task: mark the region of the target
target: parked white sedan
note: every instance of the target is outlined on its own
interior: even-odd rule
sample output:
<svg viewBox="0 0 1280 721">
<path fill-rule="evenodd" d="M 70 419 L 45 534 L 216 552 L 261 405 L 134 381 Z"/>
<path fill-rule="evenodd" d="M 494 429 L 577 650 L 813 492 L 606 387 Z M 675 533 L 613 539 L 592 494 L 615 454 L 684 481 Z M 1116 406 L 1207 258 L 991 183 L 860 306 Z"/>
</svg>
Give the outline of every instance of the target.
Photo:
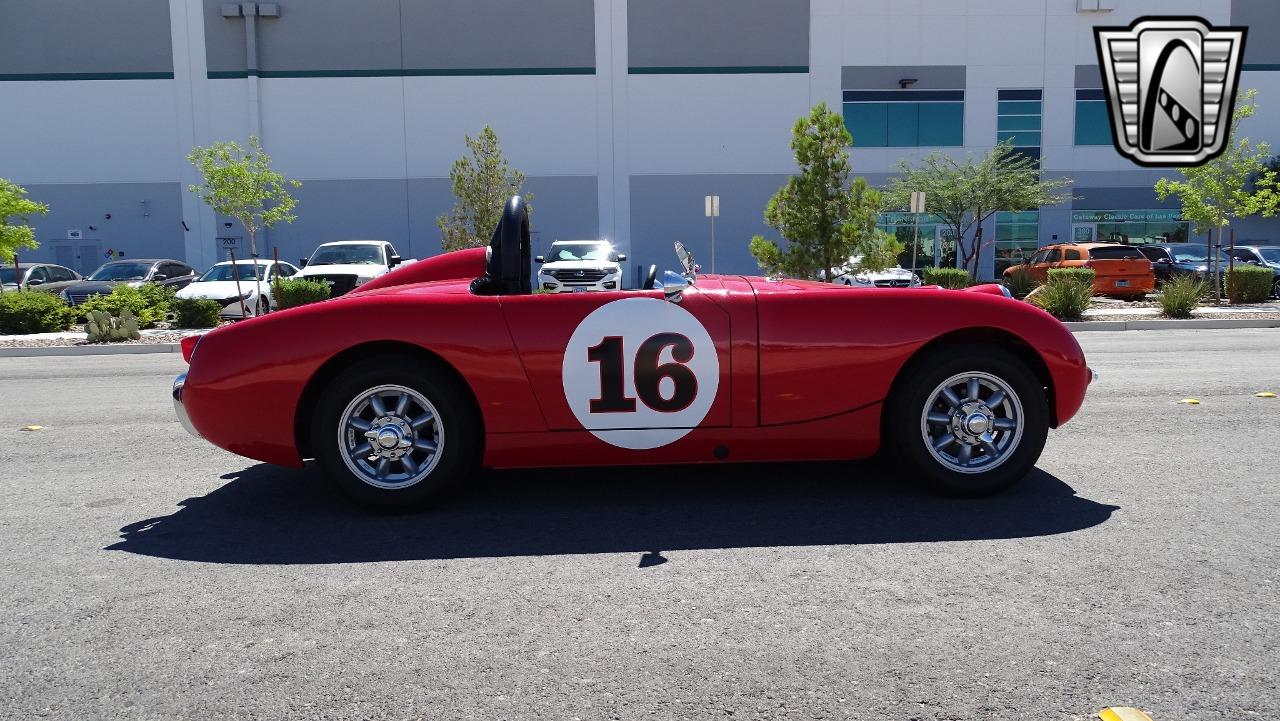
<svg viewBox="0 0 1280 721">
<path fill-rule="evenodd" d="M 833 279 L 834 283 L 850 286 L 867 287 L 917 287 L 921 285 L 921 279 L 911 271 L 897 266 L 879 271 L 873 271 L 865 270 L 860 267 L 861 256 L 853 256 Z"/>
<path fill-rule="evenodd" d="M 260 259 L 255 261 L 222 262 L 214 265 L 201 276 L 177 293 L 177 297 L 190 299 L 201 298 L 214 300 L 224 307 L 220 314 L 223 318 L 238 318 L 262 314 L 277 307 L 272 294 L 272 284 L 276 277 L 289 278 L 298 273 L 298 268 L 288 263 Z"/>
</svg>

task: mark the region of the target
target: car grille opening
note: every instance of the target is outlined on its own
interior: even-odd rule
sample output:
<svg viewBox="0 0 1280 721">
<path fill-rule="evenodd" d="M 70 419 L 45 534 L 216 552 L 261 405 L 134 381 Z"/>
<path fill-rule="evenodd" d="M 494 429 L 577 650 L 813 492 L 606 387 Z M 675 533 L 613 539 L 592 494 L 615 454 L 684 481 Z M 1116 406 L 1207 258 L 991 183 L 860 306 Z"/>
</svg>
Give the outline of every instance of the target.
<svg viewBox="0 0 1280 721">
<path fill-rule="evenodd" d="M 607 271 L 592 269 L 556 269 L 549 272 L 550 275 L 566 285 L 583 284 L 593 284 L 599 282 L 607 275 Z"/>
<path fill-rule="evenodd" d="M 309 276 L 308 279 L 324 283 L 330 287 L 330 296 L 335 297 L 351 291 L 356 287 L 357 275 L 335 274 L 330 275 L 319 275 Z"/>
<path fill-rule="evenodd" d="M 874 281 L 875 286 L 880 287 L 909 287 L 911 282 L 909 279 L 883 279 Z"/>
</svg>

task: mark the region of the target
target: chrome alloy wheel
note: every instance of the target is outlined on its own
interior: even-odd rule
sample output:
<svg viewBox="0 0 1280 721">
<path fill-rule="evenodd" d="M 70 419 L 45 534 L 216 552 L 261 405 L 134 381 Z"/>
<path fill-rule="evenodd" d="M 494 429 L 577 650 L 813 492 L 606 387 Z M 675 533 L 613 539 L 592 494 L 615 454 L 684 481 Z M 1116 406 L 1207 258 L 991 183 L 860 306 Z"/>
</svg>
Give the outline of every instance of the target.
<svg viewBox="0 0 1280 721">
<path fill-rule="evenodd" d="M 945 380 L 930 393 L 921 417 L 920 426 L 923 439 L 932 456 L 948 470 L 968 474 L 983 473 L 1000 465 L 1013 455 L 1022 437 L 1024 416 L 1021 401 L 1008 383 L 990 373 L 971 371 L 957 374 Z"/>
<path fill-rule="evenodd" d="M 363 482 L 379 489 L 398 489 L 412 486 L 427 477 L 436 466 L 445 441 L 443 425 L 435 407 L 418 391 L 402 385 L 380 385 L 361 392 L 345 407 L 338 424 L 338 443 L 345 465 Z"/>
</svg>

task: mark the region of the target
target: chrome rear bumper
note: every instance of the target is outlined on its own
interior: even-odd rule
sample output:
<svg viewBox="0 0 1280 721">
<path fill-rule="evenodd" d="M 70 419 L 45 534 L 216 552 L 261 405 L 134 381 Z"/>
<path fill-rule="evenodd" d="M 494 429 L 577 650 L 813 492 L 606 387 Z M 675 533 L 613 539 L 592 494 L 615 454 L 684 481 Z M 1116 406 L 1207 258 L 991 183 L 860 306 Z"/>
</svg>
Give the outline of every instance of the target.
<svg viewBox="0 0 1280 721">
<path fill-rule="evenodd" d="M 199 433 L 191 423 L 182 401 L 182 395 L 187 373 L 182 373 L 175 378 L 172 388 L 172 396 L 176 415 L 184 429 L 196 437 L 201 437 Z"/>
</svg>

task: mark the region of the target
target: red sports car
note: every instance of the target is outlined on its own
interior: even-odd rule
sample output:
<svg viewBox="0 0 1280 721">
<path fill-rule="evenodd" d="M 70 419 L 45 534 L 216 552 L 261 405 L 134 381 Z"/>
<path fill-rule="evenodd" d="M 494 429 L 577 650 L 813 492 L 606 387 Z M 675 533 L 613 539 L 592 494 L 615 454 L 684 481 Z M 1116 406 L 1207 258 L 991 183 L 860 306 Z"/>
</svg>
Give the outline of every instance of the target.
<svg viewBox="0 0 1280 721">
<path fill-rule="evenodd" d="M 678 247 L 683 272 L 659 276 L 651 265 L 643 289 L 542 295 L 532 292 L 528 214 L 518 196 L 509 202 L 489 248 L 458 251 L 402 267 L 340 298 L 254 318 L 183 341 L 189 371 L 176 379 L 172 397 L 185 427 L 222 448 L 261 461 L 296 467 L 312 456 L 343 490 L 361 501 L 391 509 L 417 506 L 480 466 L 498 468 L 853 459 L 889 450 L 909 475 L 951 494 L 978 495 L 1004 489 L 1024 477 L 1039 457 L 1049 430 L 1077 413 L 1092 377 L 1080 347 L 1064 325 L 1037 308 L 1008 298 L 996 284 L 957 291 L 934 288 L 869 290 L 815 282 L 726 275 L 698 275 L 689 255 Z M 257 409 L 247 422 L 242 409 Z"/>
</svg>

